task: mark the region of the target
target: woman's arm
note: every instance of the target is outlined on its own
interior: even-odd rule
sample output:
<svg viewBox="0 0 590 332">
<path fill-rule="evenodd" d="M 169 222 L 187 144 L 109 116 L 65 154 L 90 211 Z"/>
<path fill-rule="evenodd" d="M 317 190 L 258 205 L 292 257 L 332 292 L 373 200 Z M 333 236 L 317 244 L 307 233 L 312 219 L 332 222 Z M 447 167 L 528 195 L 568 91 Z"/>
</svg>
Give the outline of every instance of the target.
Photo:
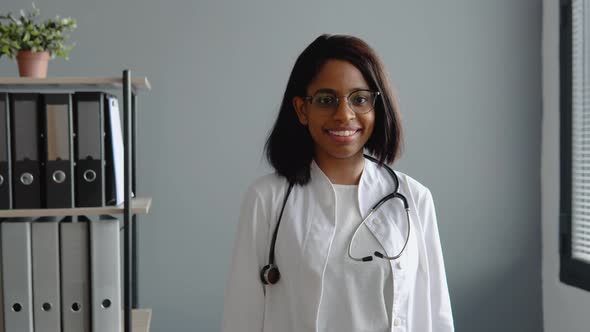
<svg viewBox="0 0 590 332">
<path fill-rule="evenodd" d="M 242 202 L 238 227 L 234 245 L 228 281 L 225 293 L 222 332 L 259 332 L 263 331 L 264 309 L 264 289 L 259 277 L 259 272 L 262 265 L 265 261 L 269 224 L 264 202 L 257 191 L 251 188 L 245 194 Z"/>
<path fill-rule="evenodd" d="M 445 271 L 435 209 L 431 191 L 426 188 L 426 192 L 422 199 L 420 211 L 422 215 L 424 234 L 428 264 L 428 268 L 430 295 L 430 308 L 433 331 L 442 332 L 454 331 L 452 312 Z"/>
</svg>

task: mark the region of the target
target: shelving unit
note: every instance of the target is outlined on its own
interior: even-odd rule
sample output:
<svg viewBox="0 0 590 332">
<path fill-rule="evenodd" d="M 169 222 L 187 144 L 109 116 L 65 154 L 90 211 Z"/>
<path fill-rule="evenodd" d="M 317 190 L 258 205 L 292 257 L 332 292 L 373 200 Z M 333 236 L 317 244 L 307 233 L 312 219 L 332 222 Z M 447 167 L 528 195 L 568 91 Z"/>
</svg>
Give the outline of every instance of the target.
<svg viewBox="0 0 590 332">
<path fill-rule="evenodd" d="M 123 268 L 124 272 L 124 283 L 122 287 L 124 303 L 123 332 L 130 332 L 148 331 L 151 317 L 151 311 L 137 308 L 138 303 L 137 294 L 137 215 L 149 213 L 151 206 L 151 198 L 132 198 L 132 192 L 137 194 L 137 183 L 135 173 L 136 165 L 137 111 L 137 92 L 144 90 L 151 90 L 151 85 L 146 77 L 136 77 L 132 78 L 129 70 L 124 70 L 121 77 L 61 77 L 40 79 L 15 77 L 7 78 L 0 78 L 0 91 L 9 93 L 26 92 L 37 92 L 44 93 L 57 92 L 94 91 L 109 91 L 118 90 L 122 91 L 123 101 L 124 181 L 124 205 L 87 208 L 55 209 L 26 209 L 0 210 L 0 218 L 23 217 L 98 215 L 123 214 L 124 248 Z"/>
</svg>

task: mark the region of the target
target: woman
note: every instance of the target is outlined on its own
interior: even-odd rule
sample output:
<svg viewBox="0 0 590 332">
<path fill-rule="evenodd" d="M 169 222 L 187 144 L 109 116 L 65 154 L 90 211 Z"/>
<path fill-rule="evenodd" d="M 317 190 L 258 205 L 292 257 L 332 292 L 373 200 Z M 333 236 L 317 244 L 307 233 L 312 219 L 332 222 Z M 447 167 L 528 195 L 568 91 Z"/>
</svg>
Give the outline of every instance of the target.
<svg viewBox="0 0 590 332">
<path fill-rule="evenodd" d="M 446 332 L 454 329 L 433 200 L 429 189 L 407 175 L 387 168 L 400 155 L 401 129 L 397 103 L 381 61 L 366 43 L 354 36 L 322 35 L 307 47 L 298 58 L 290 76 L 277 120 L 266 144 L 267 158 L 277 172 L 258 179 L 244 195 L 225 300 L 223 332 L 279 331 L 387 331 Z M 397 193 L 372 212 L 375 205 L 397 189 Z M 363 155 L 365 150 L 375 157 L 374 162 Z"/>
</svg>

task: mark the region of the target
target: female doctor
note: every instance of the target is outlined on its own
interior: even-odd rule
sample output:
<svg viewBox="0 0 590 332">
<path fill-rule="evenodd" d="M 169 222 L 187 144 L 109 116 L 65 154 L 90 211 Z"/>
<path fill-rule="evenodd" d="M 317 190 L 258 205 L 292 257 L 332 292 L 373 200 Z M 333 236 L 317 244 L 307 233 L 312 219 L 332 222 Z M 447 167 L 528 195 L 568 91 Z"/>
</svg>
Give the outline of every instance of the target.
<svg viewBox="0 0 590 332">
<path fill-rule="evenodd" d="M 409 176 L 388 167 L 399 155 L 402 138 L 398 105 L 382 63 L 373 50 L 361 39 L 343 35 L 322 35 L 310 44 L 298 57 L 290 76 L 277 119 L 265 147 L 268 160 L 277 172 L 262 177 L 253 183 L 244 195 L 226 292 L 222 330 L 226 332 L 379 331 L 445 332 L 454 330 L 453 322 L 433 199 L 429 189 Z"/>
</svg>

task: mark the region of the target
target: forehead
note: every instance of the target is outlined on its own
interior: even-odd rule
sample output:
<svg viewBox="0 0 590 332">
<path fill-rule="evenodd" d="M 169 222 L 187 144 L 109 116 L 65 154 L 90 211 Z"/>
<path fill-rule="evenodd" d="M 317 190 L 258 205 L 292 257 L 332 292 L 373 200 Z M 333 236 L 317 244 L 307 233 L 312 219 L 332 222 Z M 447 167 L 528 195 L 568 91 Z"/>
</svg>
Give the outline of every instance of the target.
<svg viewBox="0 0 590 332">
<path fill-rule="evenodd" d="M 347 93 L 356 89 L 368 89 L 369 87 L 362 74 L 354 65 L 347 61 L 331 59 L 325 63 L 308 87 L 308 92 L 313 92 L 322 89 L 328 89 L 333 90 L 339 93 Z"/>
</svg>

